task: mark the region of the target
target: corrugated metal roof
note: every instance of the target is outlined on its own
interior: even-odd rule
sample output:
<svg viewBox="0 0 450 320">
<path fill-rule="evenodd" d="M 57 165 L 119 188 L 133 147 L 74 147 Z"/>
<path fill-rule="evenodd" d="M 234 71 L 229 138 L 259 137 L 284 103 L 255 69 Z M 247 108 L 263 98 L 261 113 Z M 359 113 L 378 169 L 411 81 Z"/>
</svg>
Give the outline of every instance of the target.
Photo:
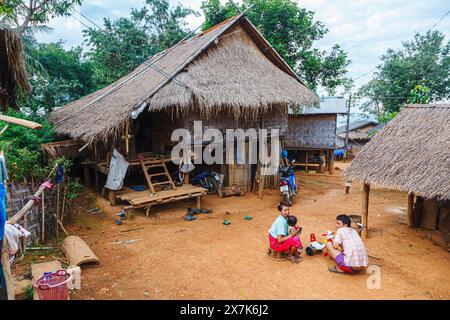
<svg viewBox="0 0 450 320">
<path fill-rule="evenodd" d="M 355 121 L 350 123 L 349 126 L 349 132 L 353 131 L 371 124 L 375 126 L 379 125 L 378 124 L 376 121 L 368 120 L 358 120 L 360 121 Z M 338 134 L 346 132 L 346 125 L 342 125 L 342 126 L 337 127 L 337 132 Z"/>
<path fill-rule="evenodd" d="M 347 112 L 345 104 L 345 98 L 340 96 L 335 97 L 334 95 L 329 97 L 320 97 L 320 106 L 317 108 L 311 107 L 307 108 L 303 108 L 299 114 L 309 114 L 307 115 L 316 114 L 346 114 Z M 295 114 L 291 107 L 289 109 L 288 114 Z"/>
</svg>

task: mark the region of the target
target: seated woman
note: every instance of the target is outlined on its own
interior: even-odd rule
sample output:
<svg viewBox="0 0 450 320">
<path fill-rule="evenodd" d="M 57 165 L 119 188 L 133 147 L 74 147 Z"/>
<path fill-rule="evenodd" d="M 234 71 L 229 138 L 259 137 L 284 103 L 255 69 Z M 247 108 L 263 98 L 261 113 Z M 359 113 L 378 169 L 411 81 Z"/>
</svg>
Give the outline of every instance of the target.
<svg viewBox="0 0 450 320">
<path fill-rule="evenodd" d="M 351 274 L 357 271 L 363 270 L 368 264 L 368 256 L 364 244 L 357 231 L 351 227 L 351 219 L 346 215 L 343 214 L 336 217 L 336 226 L 337 230 L 334 239 L 329 239 L 326 245 L 327 253 L 328 251 L 330 257 L 334 260 L 338 267 L 334 266 L 329 268 L 329 272 L 345 273 L 349 273 Z"/>
<path fill-rule="evenodd" d="M 301 245 L 298 234 L 288 235 L 288 229 L 287 218 L 289 215 L 289 207 L 284 204 L 279 204 L 277 208 L 280 213 L 280 215 L 276 218 L 269 231 L 269 241 L 271 249 L 280 252 L 287 252 L 289 260 L 295 263 L 299 263 L 301 261 L 298 255 L 297 250 Z"/>
</svg>

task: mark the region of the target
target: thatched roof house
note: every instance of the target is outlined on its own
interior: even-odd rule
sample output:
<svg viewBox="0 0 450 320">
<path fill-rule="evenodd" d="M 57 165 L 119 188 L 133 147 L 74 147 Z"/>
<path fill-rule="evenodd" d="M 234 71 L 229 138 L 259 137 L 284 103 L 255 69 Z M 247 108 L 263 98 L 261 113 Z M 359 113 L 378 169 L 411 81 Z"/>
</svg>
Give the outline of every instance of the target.
<svg viewBox="0 0 450 320">
<path fill-rule="evenodd" d="M 9 106 L 14 106 L 16 90 L 19 87 L 26 91 L 30 91 L 31 87 L 28 80 L 24 62 L 22 42 L 20 36 L 13 31 L 8 29 L 0 29 L 0 106 L 2 111 L 6 111 Z"/>
<path fill-rule="evenodd" d="M 362 182 L 364 186 L 363 207 L 368 208 L 368 195 L 371 183 L 383 187 L 408 192 L 408 225 L 413 226 L 419 225 L 431 229 L 441 228 L 450 231 L 450 104 L 439 104 L 421 105 L 416 104 L 405 106 L 401 112 L 374 136 L 362 149 L 344 173 L 346 178 Z M 417 201 L 413 203 L 416 195 Z"/>
<path fill-rule="evenodd" d="M 207 118 L 212 118 L 224 112 L 235 118 L 250 117 L 269 112 L 275 108 L 283 108 L 287 110 L 287 105 L 312 105 L 318 103 L 318 98 L 298 77 L 245 16 L 241 14 L 226 21 L 172 48 L 155 55 L 132 72 L 109 86 L 71 103 L 53 113 L 52 121 L 56 126 L 57 132 L 85 142 L 104 141 L 112 137 L 117 137 L 123 130 L 128 120 L 143 111 L 168 111 L 174 116 L 195 112 Z"/>
<path fill-rule="evenodd" d="M 413 193 L 428 198 L 450 199 L 450 104 L 444 105 L 411 105 L 404 107 L 402 111 L 367 143 L 345 172 L 345 177 L 365 183 L 372 183 L 385 187 Z"/>
</svg>

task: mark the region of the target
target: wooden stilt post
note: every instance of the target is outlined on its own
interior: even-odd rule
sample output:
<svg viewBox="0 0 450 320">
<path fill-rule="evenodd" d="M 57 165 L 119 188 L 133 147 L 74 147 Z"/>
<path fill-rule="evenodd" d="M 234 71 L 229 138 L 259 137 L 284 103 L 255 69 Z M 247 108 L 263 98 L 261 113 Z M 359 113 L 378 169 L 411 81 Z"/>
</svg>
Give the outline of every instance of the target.
<svg viewBox="0 0 450 320">
<path fill-rule="evenodd" d="M 329 150 L 329 174 L 333 174 L 334 172 L 334 152 L 333 150 Z"/>
<path fill-rule="evenodd" d="M 265 181 L 265 167 L 261 166 L 259 167 L 260 171 L 259 180 L 258 190 L 258 194 L 260 199 L 263 199 L 263 192 Z"/>
<path fill-rule="evenodd" d="M 409 193 L 408 196 L 407 215 L 407 225 L 410 227 L 415 227 L 415 219 L 413 210 L 414 202 L 414 193 Z"/>
<path fill-rule="evenodd" d="M 4 239 L 0 241 L 3 241 L 1 253 L 1 257 L 0 257 L 6 284 L 7 298 L 9 300 L 15 300 L 14 285 L 14 281 L 13 279 L 11 270 L 9 260 L 6 237 L 4 237 Z"/>
<path fill-rule="evenodd" d="M 197 196 L 196 201 L 196 205 L 197 209 L 200 209 L 201 207 L 201 197 L 199 196 Z"/>
<path fill-rule="evenodd" d="M 324 163 L 322 162 L 323 156 L 323 150 L 320 150 L 320 160 L 321 160 L 319 165 L 318 172 L 319 173 L 323 173 L 323 169 Z"/>
<path fill-rule="evenodd" d="M 84 180 L 84 184 L 86 188 L 90 187 L 90 176 L 89 167 L 85 165 L 83 166 Z"/>
<path fill-rule="evenodd" d="M 96 169 L 95 171 L 95 183 L 96 193 L 99 192 L 99 173 Z"/>
<path fill-rule="evenodd" d="M 364 227 L 362 231 L 362 237 L 367 239 L 368 235 L 368 218 L 369 202 L 370 184 L 366 183 L 365 182 L 363 186 L 362 203 L 362 222 Z"/>
<path fill-rule="evenodd" d="M 309 156 L 309 152 L 307 151 L 305 151 L 305 159 L 306 157 L 305 162 L 305 172 L 308 173 Z"/>
</svg>

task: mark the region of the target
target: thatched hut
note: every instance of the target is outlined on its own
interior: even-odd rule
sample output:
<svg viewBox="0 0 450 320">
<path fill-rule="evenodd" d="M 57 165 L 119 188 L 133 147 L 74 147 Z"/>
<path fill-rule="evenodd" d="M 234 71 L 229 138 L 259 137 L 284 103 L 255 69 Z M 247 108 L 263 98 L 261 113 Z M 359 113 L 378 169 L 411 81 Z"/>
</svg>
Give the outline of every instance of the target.
<svg viewBox="0 0 450 320">
<path fill-rule="evenodd" d="M 109 161 L 111 149 L 115 146 L 121 146 L 128 159 L 134 159 L 136 154 L 147 152 L 167 154 L 173 145 L 170 139 L 171 132 L 176 128 L 192 128 L 194 120 L 202 120 L 204 129 L 211 128 L 223 129 L 228 128 L 279 128 L 282 134 L 287 131 L 287 106 L 300 104 L 310 106 L 318 103 L 318 97 L 305 85 L 245 16 L 241 14 L 218 25 L 152 57 L 129 74 L 107 87 L 71 103 L 52 113 L 52 120 L 58 133 L 87 145 L 91 150 L 90 161 Z"/>
<path fill-rule="evenodd" d="M 349 123 L 348 136 L 348 149 L 351 150 L 351 155 L 357 154 L 362 148 L 371 138 L 378 129 L 379 124 L 375 121 L 371 120 L 357 120 Z M 337 127 L 337 147 L 341 148 L 345 147 L 345 142 L 347 129 L 347 125 L 345 124 Z"/>
<path fill-rule="evenodd" d="M 368 204 L 370 183 L 383 187 L 403 191 L 409 193 L 408 202 L 407 222 L 409 226 L 419 226 L 435 230 L 439 229 L 448 232 L 450 227 L 450 104 L 439 104 L 421 105 L 416 104 L 405 106 L 401 112 L 372 138 L 362 149 L 345 172 L 346 178 L 364 183 L 363 202 L 363 211 L 367 225 Z"/>
<path fill-rule="evenodd" d="M 31 87 L 28 81 L 27 75 L 24 62 L 23 49 L 22 42 L 20 36 L 10 29 L 0 29 L 0 106 L 2 111 L 6 111 L 10 106 L 15 107 L 16 90 L 20 87 L 26 91 L 30 91 Z"/>
<path fill-rule="evenodd" d="M 322 172 L 326 167 L 330 173 L 333 173 L 334 165 L 334 151 L 337 147 L 336 143 L 337 117 L 347 113 L 345 105 L 345 101 L 344 97 L 320 97 L 320 104 L 318 108 L 308 108 L 304 110 L 289 110 L 288 125 L 288 132 L 285 141 L 285 147 L 289 152 L 289 156 L 296 159 L 295 165 L 303 169 L 307 172 L 309 168 L 315 168 L 317 172 Z"/>
</svg>

